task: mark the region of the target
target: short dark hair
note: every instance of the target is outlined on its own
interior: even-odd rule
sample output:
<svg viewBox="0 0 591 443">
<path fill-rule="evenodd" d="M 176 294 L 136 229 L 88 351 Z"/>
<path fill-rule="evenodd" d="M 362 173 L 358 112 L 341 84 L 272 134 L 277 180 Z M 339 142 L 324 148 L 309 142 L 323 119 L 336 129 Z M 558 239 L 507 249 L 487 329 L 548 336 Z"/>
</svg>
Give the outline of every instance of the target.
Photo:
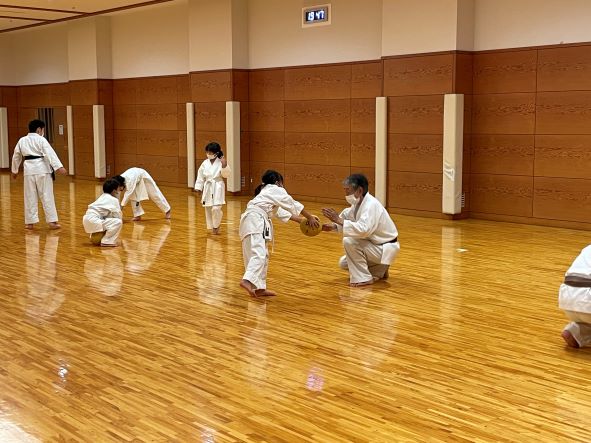
<svg viewBox="0 0 591 443">
<path fill-rule="evenodd" d="M 117 176 L 113 176 L 112 179 L 118 182 L 120 186 L 125 186 L 125 178 L 119 175 L 115 175 Z"/>
<path fill-rule="evenodd" d="M 261 184 L 259 184 L 255 190 L 255 197 L 259 194 L 265 185 L 271 184 L 275 184 L 279 182 L 282 183 L 283 181 L 283 176 L 278 172 L 274 170 L 268 170 L 261 176 Z"/>
<path fill-rule="evenodd" d="M 111 178 L 104 181 L 103 186 L 103 192 L 109 194 L 111 194 L 120 187 L 120 183 L 115 179 Z"/>
<path fill-rule="evenodd" d="M 216 142 L 211 142 L 206 145 L 205 150 L 206 152 L 210 152 L 214 154 L 220 159 L 223 155 L 220 144 Z"/>
<path fill-rule="evenodd" d="M 36 119 L 31 121 L 30 121 L 28 126 L 29 132 L 30 133 L 34 133 L 40 128 L 45 128 L 45 124 L 42 120 Z"/>
<path fill-rule="evenodd" d="M 366 176 L 362 174 L 352 174 L 343 181 L 343 185 L 352 187 L 354 191 L 361 187 L 363 190 L 363 195 L 367 194 L 368 190 L 368 180 Z"/>
</svg>

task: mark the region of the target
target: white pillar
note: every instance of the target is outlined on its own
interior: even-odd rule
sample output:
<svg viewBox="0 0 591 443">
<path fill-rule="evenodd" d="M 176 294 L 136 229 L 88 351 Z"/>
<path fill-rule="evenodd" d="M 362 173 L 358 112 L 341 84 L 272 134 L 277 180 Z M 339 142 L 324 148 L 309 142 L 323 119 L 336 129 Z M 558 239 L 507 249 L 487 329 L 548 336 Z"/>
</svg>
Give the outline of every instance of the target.
<svg viewBox="0 0 591 443">
<path fill-rule="evenodd" d="M 195 173 L 195 137 L 194 114 L 194 103 L 186 103 L 186 124 L 187 128 L 186 135 L 187 159 L 187 184 L 190 189 L 194 187 L 196 178 Z"/>
<path fill-rule="evenodd" d="M 94 152 L 94 169 L 96 178 L 106 178 L 106 161 L 105 138 L 104 107 L 104 105 L 93 105 L 93 130 Z"/>
<path fill-rule="evenodd" d="M 446 94 L 444 98 L 443 169 L 442 198 L 442 212 L 446 214 L 461 214 L 462 180 L 463 140 L 464 94 Z"/>
<path fill-rule="evenodd" d="M 227 181 L 229 192 L 241 192 L 241 176 L 240 153 L 240 103 L 235 101 L 228 101 L 226 104 L 226 153 L 227 159 L 232 171 L 230 176 Z"/>
<path fill-rule="evenodd" d="M 0 107 L 0 168 L 10 168 L 9 149 L 8 142 L 8 128 L 7 107 Z"/>
<path fill-rule="evenodd" d="M 376 97 L 376 119 L 375 123 L 376 127 L 375 152 L 375 196 L 385 207 L 387 204 L 387 176 L 388 172 L 387 163 L 387 139 L 388 135 L 387 130 L 387 97 Z"/>
<path fill-rule="evenodd" d="M 68 171 L 69 175 L 75 175 L 75 162 L 74 143 L 73 120 L 73 106 L 66 106 L 66 110 L 67 114 L 66 118 L 67 130 L 67 138 L 68 160 Z"/>
</svg>

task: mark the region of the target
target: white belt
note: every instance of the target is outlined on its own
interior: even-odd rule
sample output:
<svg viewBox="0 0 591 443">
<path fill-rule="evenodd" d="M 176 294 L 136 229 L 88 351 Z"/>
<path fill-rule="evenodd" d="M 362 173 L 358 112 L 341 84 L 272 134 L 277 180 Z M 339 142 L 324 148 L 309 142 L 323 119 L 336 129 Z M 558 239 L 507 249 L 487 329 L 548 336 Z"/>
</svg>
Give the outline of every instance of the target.
<svg viewBox="0 0 591 443">
<path fill-rule="evenodd" d="M 269 217 L 266 211 L 258 207 L 254 206 L 246 209 L 244 215 L 251 213 L 255 213 L 263 216 L 264 226 L 262 234 L 266 241 L 271 241 L 272 246 L 271 250 L 274 251 L 274 230 L 272 222 Z"/>
<path fill-rule="evenodd" d="M 214 183 L 217 182 L 223 181 L 223 179 L 221 178 L 213 178 L 205 181 L 202 193 L 202 203 L 206 202 L 205 201 L 204 197 L 209 193 L 211 194 L 213 200 L 214 194 Z"/>
</svg>

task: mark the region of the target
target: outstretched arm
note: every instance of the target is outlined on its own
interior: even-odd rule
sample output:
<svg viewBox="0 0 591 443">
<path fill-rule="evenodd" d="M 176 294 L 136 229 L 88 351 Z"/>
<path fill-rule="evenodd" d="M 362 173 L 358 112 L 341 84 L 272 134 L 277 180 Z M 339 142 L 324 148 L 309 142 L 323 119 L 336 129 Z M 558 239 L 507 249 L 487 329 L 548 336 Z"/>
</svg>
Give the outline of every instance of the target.
<svg viewBox="0 0 591 443">
<path fill-rule="evenodd" d="M 18 175 L 20 165 L 22 161 L 23 157 L 20 151 L 18 144 L 17 145 L 14 151 L 12 161 L 12 166 L 11 173 L 12 171 L 12 176 L 15 180 Z"/>
</svg>

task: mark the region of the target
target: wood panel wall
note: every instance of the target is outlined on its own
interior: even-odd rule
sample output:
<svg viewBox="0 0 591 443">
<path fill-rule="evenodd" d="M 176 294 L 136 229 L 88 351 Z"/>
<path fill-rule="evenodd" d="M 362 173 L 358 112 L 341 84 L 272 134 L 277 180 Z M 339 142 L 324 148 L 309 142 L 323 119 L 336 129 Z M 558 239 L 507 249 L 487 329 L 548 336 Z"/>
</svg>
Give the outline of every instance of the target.
<svg viewBox="0 0 591 443">
<path fill-rule="evenodd" d="M 455 52 L 394 57 L 376 61 L 246 71 L 230 70 L 191 73 L 186 75 L 120 80 L 93 80 L 51 85 L 0 88 L 0 104 L 9 108 L 10 144 L 14 145 L 38 107 L 73 105 L 77 176 L 92 177 L 92 104 L 105 104 L 107 125 L 107 158 L 113 174 L 132 166 L 144 167 L 162 184 L 186 186 L 185 102 L 195 102 L 197 167 L 204 158 L 204 145 L 217 140 L 225 150 L 225 101 L 234 100 L 241 102 L 241 152 L 245 194 L 253 191 L 265 169 L 272 168 L 284 173 L 287 188 L 299 199 L 342 202 L 341 180 L 352 172 L 364 172 L 373 180 L 375 143 L 374 98 L 383 95 L 388 96 L 388 207 L 395 212 L 441 217 L 441 185 L 443 97 L 446 93 L 465 93 L 463 184 L 467 203 L 460 216 L 589 228 L 591 184 L 591 44 L 468 53 Z"/>
<path fill-rule="evenodd" d="M 276 169 L 284 175 L 286 186 L 293 195 L 300 199 L 339 202 L 343 200 L 342 180 L 352 172 L 363 172 L 370 178 L 373 193 L 375 138 L 375 97 L 381 95 L 382 71 L 381 61 L 361 63 L 352 63 L 322 66 L 256 70 L 250 72 L 249 92 L 250 96 L 248 121 L 250 129 L 251 190 L 259 184 L 262 173 L 267 169 Z"/>
<path fill-rule="evenodd" d="M 18 115 L 18 110 L 17 87 L 0 87 L 0 106 L 7 108 L 8 120 L 9 153 L 11 160 L 14 150 L 14 148 L 20 136 L 25 135 L 19 130 Z"/>
<path fill-rule="evenodd" d="M 477 217 L 562 225 L 566 222 L 573 222 L 572 226 L 589 223 L 591 206 L 588 196 L 591 192 L 591 82 L 591 45 L 487 52 L 474 55 L 474 89 L 472 167 L 472 193 L 471 200 L 473 215 Z"/>
<path fill-rule="evenodd" d="M 115 147 L 114 156 L 115 173 L 120 173 L 131 167 L 140 167 L 147 170 L 157 182 L 166 185 L 178 186 L 186 183 L 186 126 L 185 103 L 189 101 L 189 75 L 171 76 L 116 80 L 112 80 L 113 138 Z"/>
</svg>

